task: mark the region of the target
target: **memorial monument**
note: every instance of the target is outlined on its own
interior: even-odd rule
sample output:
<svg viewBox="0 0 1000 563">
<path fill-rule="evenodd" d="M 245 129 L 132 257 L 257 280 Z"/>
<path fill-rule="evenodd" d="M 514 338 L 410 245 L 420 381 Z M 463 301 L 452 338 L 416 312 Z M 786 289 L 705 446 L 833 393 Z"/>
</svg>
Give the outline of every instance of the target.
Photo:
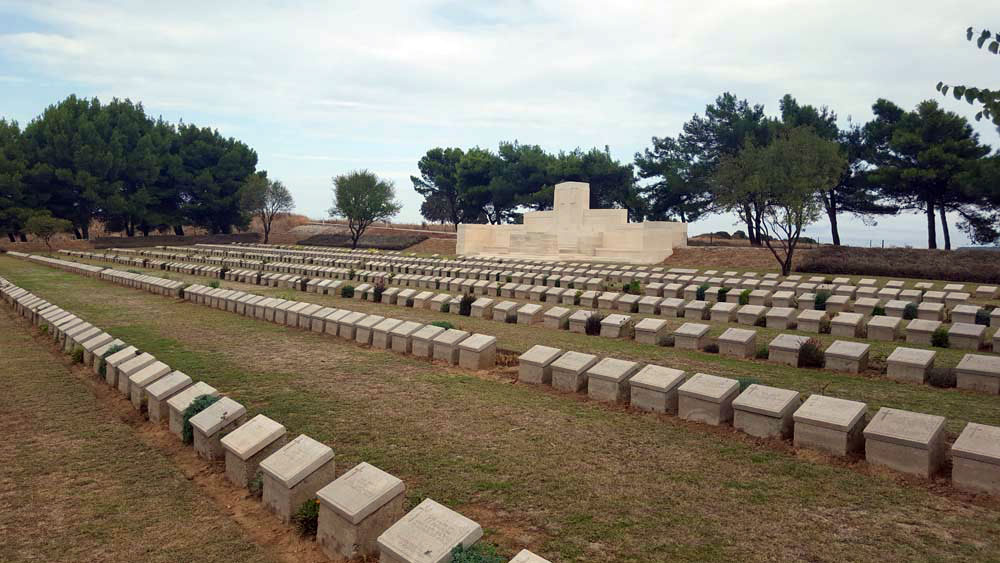
<svg viewBox="0 0 1000 563">
<path fill-rule="evenodd" d="M 463 256 L 506 257 L 570 261 L 583 260 L 645 264 L 657 263 L 672 255 L 673 249 L 687 247 L 687 224 L 679 222 L 653 222 L 629 223 L 626 209 L 590 209 L 589 184 L 581 182 L 564 182 L 555 186 L 553 211 L 525 212 L 523 224 L 486 225 L 482 224 L 462 224 L 458 226 L 457 253 Z"/>
</svg>

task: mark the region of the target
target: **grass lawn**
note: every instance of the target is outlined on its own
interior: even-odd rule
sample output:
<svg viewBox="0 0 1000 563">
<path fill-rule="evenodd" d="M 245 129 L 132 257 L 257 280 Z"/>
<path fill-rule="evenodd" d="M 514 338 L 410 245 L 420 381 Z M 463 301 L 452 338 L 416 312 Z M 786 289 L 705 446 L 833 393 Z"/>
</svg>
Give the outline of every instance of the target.
<svg viewBox="0 0 1000 563">
<path fill-rule="evenodd" d="M 715 429 L 665 416 L 642 414 L 512 382 L 507 369 L 477 375 L 126 288 L 12 258 L 0 257 L 0 275 L 78 314 L 197 379 L 209 382 L 248 406 L 251 415 L 262 412 L 286 424 L 291 434 L 306 433 L 334 447 L 340 473 L 364 459 L 404 479 L 411 506 L 427 496 L 445 503 L 483 524 L 487 540 L 498 543 L 508 555 L 525 546 L 555 561 L 798 560 L 822 561 L 869 560 L 888 556 L 907 561 L 957 560 L 982 561 L 1000 558 L 1000 500 L 957 493 L 943 479 L 930 483 L 871 467 L 856 460 L 835 460 L 807 451 L 796 452 L 783 442 L 754 440 L 729 428 Z M 841 392 L 863 391 L 880 400 L 918 405 L 920 410 L 983 421 L 996 423 L 996 398 L 816 372 L 803 372 L 665 349 L 649 350 L 633 345 L 630 350 L 719 374 L 748 371 L 771 383 L 828 381 Z M 510 348 L 574 335 L 532 328 L 519 337 L 486 328 L 524 329 L 463 318 L 458 324 L 478 322 Z M 575 348 L 607 353 L 626 349 L 620 343 L 579 336 Z M 399 317 L 412 313 L 426 319 L 456 317 L 386 306 Z M 344 303 L 337 298 L 296 294 L 303 299 Z M 41 387 L 36 400 L 51 393 Z"/>
<path fill-rule="evenodd" d="M 132 428 L 101 407 L 91 389 L 68 369 L 61 357 L 54 355 L 41 339 L 32 339 L 27 321 L 16 321 L 11 310 L 0 311 L 0 360 L 4 391 L 0 396 L 0 428 L 7 439 L 0 455 L 0 561 L 93 561 L 124 562 L 220 561 L 261 562 L 278 560 L 256 544 L 226 513 L 224 507 L 208 501 L 165 454 L 141 441 Z"/>
</svg>

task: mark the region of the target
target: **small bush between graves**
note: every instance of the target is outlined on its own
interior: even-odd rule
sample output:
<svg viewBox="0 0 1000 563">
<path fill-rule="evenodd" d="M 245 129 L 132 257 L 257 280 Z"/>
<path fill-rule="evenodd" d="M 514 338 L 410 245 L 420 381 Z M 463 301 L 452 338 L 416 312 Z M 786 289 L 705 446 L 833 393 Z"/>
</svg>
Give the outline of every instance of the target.
<svg viewBox="0 0 1000 563">
<path fill-rule="evenodd" d="M 744 289 L 740 294 L 739 298 L 739 302 L 740 306 L 749 304 L 750 295 L 751 291 L 750 289 Z"/>
<path fill-rule="evenodd" d="M 819 327 L 819 332 L 822 334 L 831 334 L 831 322 L 829 318 L 824 318 L 820 320 Z"/>
<path fill-rule="evenodd" d="M 353 285 L 346 285 L 341 288 L 341 297 L 346 298 L 353 298 L 355 289 Z"/>
<path fill-rule="evenodd" d="M 47 324 L 43 324 L 40 328 L 40 333 L 43 335 L 47 335 L 49 330 L 49 328 Z"/>
<path fill-rule="evenodd" d="M 667 335 L 663 340 L 661 345 L 665 347 L 674 347 L 675 345 L 675 340 L 673 335 Z"/>
<path fill-rule="evenodd" d="M 258 499 L 258 500 L 262 498 L 263 490 L 263 475 L 259 470 L 248 483 L 248 490 L 252 498 Z"/>
<path fill-rule="evenodd" d="M 385 282 L 383 278 L 379 278 L 375 283 L 373 291 L 373 301 L 377 303 L 382 303 L 382 296 L 386 288 Z"/>
<path fill-rule="evenodd" d="M 726 295 L 727 295 L 731 288 L 723 287 L 719 289 L 718 296 L 718 302 L 723 303 L 726 299 Z"/>
<path fill-rule="evenodd" d="M 975 324 L 985 326 L 989 326 L 990 322 L 990 318 L 993 308 L 988 309 L 982 308 L 977 311 L 975 318 Z"/>
<path fill-rule="evenodd" d="M 751 385 L 760 383 L 758 379 L 751 377 L 737 377 L 737 381 L 739 382 L 740 390 L 741 394 L 744 391 Z"/>
<path fill-rule="evenodd" d="M 624 293 L 636 295 L 641 295 L 641 286 L 640 281 L 634 280 L 623 285 L 623 289 Z"/>
<path fill-rule="evenodd" d="M 98 359 L 99 365 L 98 372 L 101 377 L 106 377 L 106 372 L 107 364 L 106 359 L 112 355 L 124 349 L 126 346 L 119 344 L 113 346 L 109 349 Z"/>
<path fill-rule="evenodd" d="M 496 547 L 491 544 L 477 543 L 467 548 L 461 545 L 455 547 L 451 553 L 451 559 L 452 563 L 504 563 L 507 559 L 498 555 Z"/>
<path fill-rule="evenodd" d="M 216 280 L 213 280 L 208 284 L 210 288 L 216 289 L 220 287 L 220 282 Z"/>
<path fill-rule="evenodd" d="M 84 351 L 82 347 L 77 346 L 73 349 L 72 356 L 72 362 L 78 364 L 83 362 Z"/>
<path fill-rule="evenodd" d="M 936 367 L 928 368 L 927 377 L 927 381 L 929 385 L 940 388 L 954 388 L 957 384 L 957 379 L 955 371 L 950 368 Z"/>
<path fill-rule="evenodd" d="M 814 302 L 814 306 L 815 310 L 826 310 L 826 305 L 827 301 L 832 294 L 828 291 L 823 290 L 817 292 L 815 296 Z"/>
<path fill-rule="evenodd" d="M 824 352 L 820 348 L 821 344 L 816 338 L 810 338 L 803 344 L 799 350 L 798 367 L 819 368 L 823 367 L 825 360 Z"/>
<path fill-rule="evenodd" d="M 879 305 L 874 307 L 872 312 L 872 316 L 885 316 L 886 314 L 885 308 L 883 306 Z"/>
<path fill-rule="evenodd" d="M 459 315 L 464 316 L 471 316 L 471 307 L 475 299 L 472 295 L 468 294 L 464 294 L 461 299 L 459 305 Z"/>
<path fill-rule="evenodd" d="M 704 347 L 704 352 L 712 354 L 716 354 L 719 353 L 719 348 L 718 344 L 713 342 L 708 344 Z"/>
<path fill-rule="evenodd" d="M 454 328 L 453 324 L 447 321 L 435 321 L 431 323 L 431 325 L 449 330 Z"/>
<path fill-rule="evenodd" d="M 314 537 L 317 533 L 320 502 L 318 499 L 311 499 L 303 502 L 291 519 L 299 534 L 304 537 Z"/>
<path fill-rule="evenodd" d="M 189 445 L 193 443 L 193 428 L 190 422 L 190 419 L 220 399 L 219 397 L 208 395 L 201 395 L 194 399 L 183 412 L 183 418 L 182 439 L 183 443 Z"/>
<path fill-rule="evenodd" d="M 934 331 L 931 336 L 931 345 L 935 347 L 946 348 L 950 346 L 948 331 L 947 327 L 941 326 Z"/>
<path fill-rule="evenodd" d="M 585 325 L 585 333 L 588 335 L 595 336 L 600 334 L 601 328 L 601 322 L 604 318 L 604 314 L 594 311 L 592 315 L 587 318 Z"/>
<path fill-rule="evenodd" d="M 705 300 L 706 291 L 710 288 L 710 285 L 706 283 L 701 284 L 696 290 L 696 300 L 701 301 Z"/>
<path fill-rule="evenodd" d="M 766 320 L 767 320 L 765 316 L 761 316 L 755 321 L 754 326 L 759 327 L 766 327 Z"/>
<path fill-rule="evenodd" d="M 755 359 L 767 359 L 769 356 L 769 348 L 767 344 L 762 344 L 757 347 L 755 354 Z"/>
<path fill-rule="evenodd" d="M 905 320 L 912 320 L 917 318 L 918 310 L 917 304 L 910 302 L 905 306 L 901 317 Z"/>
</svg>

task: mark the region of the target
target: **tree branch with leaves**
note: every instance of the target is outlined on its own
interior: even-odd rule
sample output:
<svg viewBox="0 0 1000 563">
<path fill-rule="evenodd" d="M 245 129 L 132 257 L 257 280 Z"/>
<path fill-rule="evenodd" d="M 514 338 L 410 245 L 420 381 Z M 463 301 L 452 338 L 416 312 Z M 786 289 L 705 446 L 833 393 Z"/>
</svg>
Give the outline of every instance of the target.
<svg viewBox="0 0 1000 563">
<path fill-rule="evenodd" d="M 936 86 L 937 90 L 946 96 L 950 91 L 956 100 L 964 100 L 971 105 L 978 103 L 983 107 L 975 116 L 977 121 L 985 118 L 992 121 L 994 125 L 1000 127 L 1000 90 L 963 85 L 949 85 L 941 81 Z M 966 32 L 967 40 L 971 42 L 975 41 L 977 48 L 982 49 L 986 45 L 986 51 L 994 55 L 1000 54 L 1000 33 L 993 34 L 989 29 L 982 29 L 977 36 L 973 27 L 969 27 Z"/>
<path fill-rule="evenodd" d="M 251 175 L 247 180 L 241 191 L 241 199 L 244 210 L 261 221 L 264 232 L 264 244 L 268 243 L 273 221 L 278 215 L 291 212 L 294 207 L 294 200 L 289 190 L 280 181 L 268 179 L 264 170 Z"/>
</svg>

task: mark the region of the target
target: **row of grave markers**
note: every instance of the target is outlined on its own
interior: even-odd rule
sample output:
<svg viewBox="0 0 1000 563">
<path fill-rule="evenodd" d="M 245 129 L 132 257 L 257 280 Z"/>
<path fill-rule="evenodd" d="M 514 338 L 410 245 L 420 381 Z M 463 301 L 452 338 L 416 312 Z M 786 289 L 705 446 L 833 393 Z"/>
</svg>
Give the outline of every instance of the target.
<svg viewBox="0 0 1000 563">
<path fill-rule="evenodd" d="M 405 485 L 402 480 L 364 461 L 337 478 L 333 449 L 303 434 L 288 441 L 285 426 L 261 414 L 248 420 L 245 407 L 204 382 L 194 382 L 191 378 L 53 304 L 0 278 L 0 295 L 15 312 L 46 331 L 66 354 L 82 349 L 84 365 L 131 400 L 132 406 L 141 412 L 144 406 L 150 421 L 159 424 L 167 422 L 171 432 L 181 437 L 184 410 L 200 396 L 220 398 L 190 419 L 194 449 L 201 458 L 211 462 L 224 460 L 227 479 L 244 489 L 260 474 L 263 504 L 283 522 L 288 522 L 299 506 L 314 499 L 319 503 L 317 540 L 329 558 L 358 558 L 378 554 L 383 563 L 449 562 L 452 550 L 459 545 L 469 547 L 483 536 L 479 524 L 429 498 L 424 500 L 409 512 L 405 512 Z M 510 563 L 540 563 L 546 560 L 524 549 Z"/>
<path fill-rule="evenodd" d="M 587 320 L 595 312 L 587 310 L 572 311 L 563 307 L 554 307 L 546 311 L 536 304 L 520 304 L 510 301 L 495 302 L 489 297 L 480 297 L 471 305 L 471 316 L 521 324 L 542 323 L 548 327 L 584 333 Z M 639 343 L 661 345 L 667 340 L 665 320 L 645 317 L 636 324 L 629 315 L 611 314 L 601 319 L 601 336 L 611 338 L 633 338 Z M 957 387 L 1000 395 L 1000 358 L 967 353 L 956 368 Z M 914 383 L 926 383 L 928 370 L 933 367 L 936 352 L 899 346 L 887 358 L 888 378 Z M 870 346 L 863 342 L 835 341 L 825 351 L 827 369 L 858 374 L 867 368 Z M 382 303 L 456 311 L 461 301 L 449 295 L 411 289 L 387 288 L 381 293 Z M 730 328 L 716 340 L 721 354 L 739 358 L 752 358 L 756 353 L 756 330 Z M 290 274 L 262 274 L 248 270 L 228 270 L 223 276 L 229 280 L 301 289 L 305 280 Z M 781 334 L 768 345 L 768 359 L 794 367 L 798 366 L 798 349 L 808 340 L 805 336 Z M 672 334 L 675 347 L 702 350 L 709 344 L 709 325 L 686 322 Z M 985 338 L 985 326 L 968 323 L 955 323 L 948 334 L 957 348 L 980 350 Z M 732 322 L 734 310 L 741 324 L 756 324 L 759 317 L 758 305 L 746 305 L 737 310 L 730 304 L 718 303 L 710 309 L 712 321 Z M 900 318 L 876 316 L 868 319 L 869 336 L 882 340 L 895 340 L 899 334 Z M 835 336 L 860 337 L 862 317 L 854 313 L 838 313 L 831 322 L 831 333 Z M 914 318 L 907 326 L 906 339 L 908 343 L 931 345 L 931 336 L 941 323 Z M 826 317 L 825 311 L 805 310 L 800 312 L 797 320 L 800 331 L 820 333 L 820 324 Z M 313 279 L 304 284 L 307 292 L 335 293 L 342 281 Z M 794 325 L 791 308 L 781 312 L 775 308 L 766 312 L 769 327 Z M 374 298 L 374 285 L 365 283 L 356 287 L 354 298 Z M 683 318 L 705 320 L 706 308 L 686 307 Z M 994 351 L 1000 351 L 1000 330 L 994 336 Z M 402 322 L 388 319 L 383 332 Z M 383 337 L 376 341 L 376 347 L 386 342 Z M 725 312 L 719 309 L 725 305 L 731 305 Z M 384 317 L 371 316 L 382 323 Z"/>
<path fill-rule="evenodd" d="M 730 425 L 755 437 L 792 439 L 795 447 L 817 449 L 838 456 L 863 451 L 869 463 L 928 478 L 939 472 L 949 450 L 946 442 L 944 417 L 883 407 L 868 421 L 866 403 L 813 394 L 802 402 L 800 392 L 756 384 L 742 388 L 738 380 L 700 373 L 690 376 L 681 370 L 611 358 L 600 358 L 590 354 L 537 345 L 519 357 L 519 382 L 549 386 L 567 393 L 586 392 L 590 399 L 610 403 L 626 403 L 639 410 L 676 415 L 683 419 L 717 426 Z M 1000 428 L 969 422 L 950 450 L 953 463 L 952 481 L 957 488 L 1000 495 Z"/>
</svg>

